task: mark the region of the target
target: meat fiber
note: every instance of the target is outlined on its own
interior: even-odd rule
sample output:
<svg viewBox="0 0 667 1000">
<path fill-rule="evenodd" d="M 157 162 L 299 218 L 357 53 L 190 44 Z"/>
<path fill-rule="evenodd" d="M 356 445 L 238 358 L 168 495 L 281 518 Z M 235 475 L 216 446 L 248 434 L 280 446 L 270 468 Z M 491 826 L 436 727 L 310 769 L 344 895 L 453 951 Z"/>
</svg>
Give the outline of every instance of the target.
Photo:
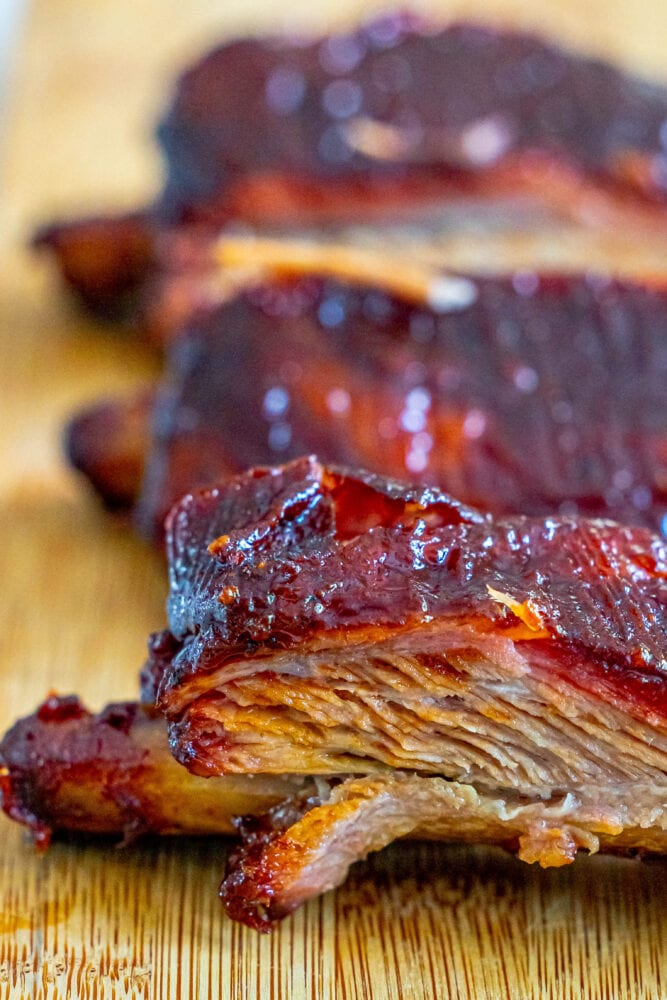
<svg viewBox="0 0 667 1000">
<path fill-rule="evenodd" d="M 289 279 L 285 273 L 291 250 L 284 245 L 283 277 L 256 283 L 220 305 L 200 310 L 171 348 L 153 414 L 147 400 L 99 407 L 79 416 L 69 430 L 69 455 L 110 503 L 138 503 L 137 518 L 146 534 L 159 538 L 166 511 L 184 493 L 250 467 L 317 451 L 326 460 L 363 467 L 375 472 L 435 484 L 462 499 L 497 514 L 584 513 L 665 530 L 667 509 L 667 290 L 582 275 L 454 276 L 414 266 L 393 277 L 389 260 L 347 251 L 312 251 L 317 269 Z M 384 276 L 370 274 L 378 262 L 384 265 Z M 327 253 L 339 269 L 326 271 Z"/>
<path fill-rule="evenodd" d="M 186 497 L 171 511 L 167 540 L 170 568 L 169 628 L 143 674 L 146 698 L 154 697 L 169 721 L 172 750 L 193 773 L 203 775 L 261 773 L 323 775 L 331 784 L 319 802 L 288 803 L 268 820 L 247 826 L 247 846 L 235 860 L 222 892 L 230 912 L 256 926 L 267 926 L 310 896 L 342 881 L 350 863 L 398 836 L 413 835 L 498 842 L 517 849 L 521 858 L 550 866 L 569 863 L 579 848 L 666 850 L 667 844 L 667 548 L 647 530 L 570 517 L 492 519 L 433 489 L 411 487 L 302 460 L 280 469 L 256 470 L 223 487 Z"/>
<path fill-rule="evenodd" d="M 439 207 L 455 198 L 528 199 L 593 222 L 664 228 L 667 197 L 667 169 L 661 137 L 667 117 L 667 89 L 636 78 L 601 61 L 572 54 L 530 35 L 458 23 L 439 30 L 409 14 L 377 19 L 347 35 L 332 36 L 307 43 L 283 38 L 236 41 L 212 51 L 183 75 L 158 131 L 166 166 L 166 187 L 154 205 L 134 214 L 52 226 L 39 239 L 55 251 L 66 279 L 88 304 L 108 314 L 137 291 L 159 257 L 161 236 L 174 227 L 210 231 L 237 220 L 265 227 L 297 227 L 411 217 L 431 222 Z"/>
</svg>

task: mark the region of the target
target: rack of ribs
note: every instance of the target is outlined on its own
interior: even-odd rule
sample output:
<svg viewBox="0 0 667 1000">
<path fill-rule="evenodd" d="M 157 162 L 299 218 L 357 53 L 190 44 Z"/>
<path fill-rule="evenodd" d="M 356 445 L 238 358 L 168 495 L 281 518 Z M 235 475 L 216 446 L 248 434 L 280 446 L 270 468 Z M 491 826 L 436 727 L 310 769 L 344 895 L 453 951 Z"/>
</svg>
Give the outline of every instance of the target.
<svg viewBox="0 0 667 1000">
<path fill-rule="evenodd" d="M 209 301 L 190 306 L 190 318 L 168 347 L 165 374 L 155 397 L 103 403 L 76 417 L 68 431 L 68 454 L 111 506 L 136 506 L 136 520 L 147 535 L 160 538 L 165 514 L 182 493 L 251 467 L 316 452 L 325 460 L 437 485 L 465 501 L 496 514 L 583 513 L 665 530 L 667 509 L 667 417 L 664 404 L 667 373 L 667 291 L 662 284 L 645 285 L 582 274 L 454 275 L 415 264 L 396 269 L 390 256 L 327 246 L 222 240 L 216 247 L 227 272 L 233 267 L 244 274 L 245 287 L 216 304 L 212 288 L 218 262 L 208 275 Z"/>
<path fill-rule="evenodd" d="M 531 35 L 462 23 L 439 28 L 409 14 L 378 18 L 352 32 L 310 41 L 276 38 L 227 42 L 184 72 L 157 132 L 165 161 L 166 184 L 156 203 L 128 215 L 93 218 L 45 227 L 36 241 L 54 251 L 66 280 L 89 306 L 106 313 L 123 311 L 159 264 L 161 238 L 175 227 L 199 235 L 238 222 L 273 230 L 409 219 L 430 231 L 439 209 L 461 198 L 544 204 L 595 225 L 621 222 L 661 230 L 667 218 L 667 162 L 664 145 L 667 89 L 632 76 L 600 60 L 570 53 Z"/>
<path fill-rule="evenodd" d="M 2 742 L 7 812 L 39 829 L 39 824 L 67 826 L 67 808 L 74 809 L 74 828 L 109 829 L 81 817 L 79 792 L 70 807 L 68 786 L 79 756 L 90 779 L 91 733 L 113 729 L 113 747 L 99 752 L 101 773 L 119 770 L 123 753 L 132 760 L 124 779 L 113 778 L 110 801 L 92 795 L 84 808 L 114 813 L 117 829 L 126 828 L 125 808 L 140 830 L 145 807 L 148 829 L 199 828 L 225 827 L 229 811 L 223 803 L 227 779 L 287 782 L 285 799 L 265 810 L 261 797 L 275 795 L 276 785 L 261 786 L 252 815 L 239 822 L 243 844 L 234 854 L 220 893 L 231 916 L 264 930 L 308 898 L 342 882 L 351 862 L 401 836 L 501 844 L 528 861 L 554 867 L 571 862 L 578 851 L 663 852 L 667 849 L 667 550 L 663 541 L 643 528 L 567 516 L 493 518 L 429 487 L 418 487 L 300 459 L 283 467 L 256 469 L 216 488 L 185 496 L 171 511 L 166 532 L 170 571 L 169 629 L 155 636 L 142 678 L 143 698 L 165 716 L 172 750 L 182 767 L 167 758 L 164 724 L 151 710 L 124 706 L 96 718 L 66 700 L 63 709 L 72 728 L 60 745 L 51 735 L 61 702 L 47 708 L 37 749 L 25 734 L 36 730 L 35 716 L 18 724 Z M 159 762 L 152 768 L 152 799 L 140 774 L 135 790 L 136 745 L 149 743 Z M 173 797 L 161 812 L 162 794 L 177 788 L 182 820 L 173 820 Z M 78 731 L 79 753 L 65 749 Z"/>
</svg>

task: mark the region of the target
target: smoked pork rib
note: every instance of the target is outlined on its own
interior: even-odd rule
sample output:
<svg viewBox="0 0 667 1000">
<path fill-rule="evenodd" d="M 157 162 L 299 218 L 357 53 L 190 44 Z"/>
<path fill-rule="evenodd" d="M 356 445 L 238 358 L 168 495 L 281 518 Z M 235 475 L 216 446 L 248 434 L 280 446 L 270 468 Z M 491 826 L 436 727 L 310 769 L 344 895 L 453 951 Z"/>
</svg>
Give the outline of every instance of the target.
<svg viewBox="0 0 667 1000">
<path fill-rule="evenodd" d="M 292 223 L 294 216 L 327 217 L 398 208 L 416 198 L 426 202 L 450 192 L 476 193 L 476 186 L 517 190 L 532 177 L 533 157 L 537 156 L 542 196 L 549 199 L 550 162 L 555 161 L 556 184 L 559 170 L 662 204 L 667 200 L 667 179 L 661 132 L 667 113 L 667 90 L 630 76 L 601 61 L 574 55 L 529 35 L 468 24 L 454 24 L 438 30 L 413 15 L 385 15 L 347 35 L 294 46 L 284 39 L 244 40 L 220 46 L 182 76 L 173 104 L 157 130 L 167 164 L 167 182 L 158 211 L 171 222 L 224 221 L 234 218 Z"/>
<path fill-rule="evenodd" d="M 289 803 L 265 824 L 249 824 L 248 847 L 236 861 L 222 891 L 231 914 L 265 927 L 307 898 L 342 881 L 350 862 L 398 836 L 425 835 L 507 843 L 526 860 L 552 866 L 571 862 L 578 848 L 667 848 L 667 550 L 663 541 L 644 529 L 569 517 L 491 519 L 432 488 L 410 487 L 366 474 L 345 473 L 304 458 L 282 468 L 253 470 L 226 485 L 183 498 L 169 516 L 167 538 L 170 572 L 169 624 L 144 672 L 144 691 L 168 716 L 172 751 L 194 774 L 301 773 L 335 779 L 318 804 Z"/>
<path fill-rule="evenodd" d="M 51 697 L 32 715 L 17 721 L 0 742 L 0 790 L 3 810 L 11 818 L 27 826 L 41 849 L 47 847 L 54 829 L 120 835 L 127 841 L 141 834 L 228 834 L 234 832 L 234 817 L 241 813 L 262 813 L 290 795 L 313 793 L 312 783 L 299 776 L 261 776 L 229 775 L 208 781 L 195 776 L 179 765 L 169 751 L 164 718 L 148 705 L 126 702 L 110 705 L 96 716 L 85 709 L 77 697 Z"/>
<path fill-rule="evenodd" d="M 166 163 L 166 186 L 160 198 L 143 212 L 48 227 L 38 241 L 54 250 L 67 281 L 88 304 L 107 313 L 138 288 L 159 257 L 160 235 L 173 227 L 215 230 L 235 220 L 262 226 L 300 227 L 424 215 L 431 227 L 435 207 L 458 197 L 528 197 L 594 222 L 624 219 L 660 227 L 667 196 L 664 122 L 667 118 L 667 89 L 636 78 L 601 61 L 572 54 L 530 35 L 458 23 L 440 30 L 410 15 L 395 15 L 378 19 L 347 35 L 332 36 L 306 44 L 283 38 L 236 41 L 214 50 L 184 74 L 158 132 Z"/>
<path fill-rule="evenodd" d="M 585 276 L 435 277 L 430 301 L 415 302 L 380 285 L 361 284 L 313 275 L 263 282 L 217 307 L 201 311 L 171 347 L 153 416 L 147 402 L 101 406 L 78 417 L 69 429 L 69 454 L 110 503 L 138 503 L 138 520 L 146 534 L 160 536 L 163 517 L 181 494 L 252 466 L 315 452 L 328 461 L 360 466 L 382 474 L 435 483 L 461 499 L 495 513 L 583 513 L 664 530 L 667 507 L 667 291 Z M 130 455 L 133 446 L 147 452 Z"/>
<path fill-rule="evenodd" d="M 30 828 L 44 846 L 57 828 L 102 832 L 227 833 L 234 810 L 251 813 L 236 824 L 243 842 L 232 856 L 220 893 L 229 915 L 263 931 L 311 897 L 342 882 L 351 863 L 401 836 L 499 844 L 544 867 L 568 864 L 579 850 L 667 853 L 667 547 L 646 529 L 572 517 L 493 519 L 432 488 L 415 487 L 302 459 L 281 468 L 254 470 L 223 486 L 183 498 L 171 514 L 167 541 L 170 560 L 169 630 L 153 637 L 143 679 L 145 705 L 119 704 L 93 717 L 75 698 L 49 699 L 35 715 L 17 722 L 1 743 L 3 809 Z M 164 721 L 151 706 L 156 701 L 168 720 L 172 748 L 189 771 L 169 756 Z"/>
</svg>

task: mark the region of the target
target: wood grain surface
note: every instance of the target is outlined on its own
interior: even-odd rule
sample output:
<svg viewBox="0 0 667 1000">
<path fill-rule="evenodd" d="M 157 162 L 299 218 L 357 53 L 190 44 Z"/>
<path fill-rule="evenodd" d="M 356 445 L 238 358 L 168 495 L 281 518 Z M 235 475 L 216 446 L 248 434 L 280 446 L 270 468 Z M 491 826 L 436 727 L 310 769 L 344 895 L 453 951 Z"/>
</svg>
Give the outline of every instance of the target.
<svg viewBox="0 0 667 1000">
<path fill-rule="evenodd" d="M 33 709 L 48 690 L 79 691 L 91 706 L 134 695 L 147 633 L 163 624 L 165 583 L 161 561 L 101 511 L 60 459 L 61 424 L 79 404 L 102 394 L 125 391 L 150 377 L 158 363 L 141 345 L 85 319 L 65 300 L 46 262 L 34 260 L 24 247 L 34 225 L 54 215 L 135 203 L 157 189 L 160 167 L 150 132 L 175 70 L 220 35 L 298 25 L 314 30 L 344 23 L 381 6 L 352 0 L 295 0 L 287 6 L 267 0 L 35 0 L 16 55 L 1 154 L 0 245 L 0 598 L 0 728 Z M 268 939 L 229 923 L 215 898 L 226 845 L 213 841 L 150 842 L 118 851 L 110 843 L 59 842 L 42 858 L 4 816 L 0 821 L 0 998 L 236 998 L 387 1000 L 434 998 L 667 998 L 666 931 L 667 866 L 600 858 L 582 859 L 569 869 L 541 872 L 494 851 L 427 845 L 399 845 L 355 868 L 346 886 L 306 906 Z M 666 81 L 667 4 L 644 0 L 572 0 L 528 5 L 524 0 L 478 0 L 423 5 L 443 17 L 461 13 L 541 29 L 582 50 L 594 51 Z M 624 232 L 596 234 L 553 223 L 539 232 L 487 232 L 473 225 L 444 234 L 437 251 L 453 266 L 529 266 L 537 261 L 632 272 L 667 269 L 667 244 L 657 238 L 636 243 Z"/>
</svg>

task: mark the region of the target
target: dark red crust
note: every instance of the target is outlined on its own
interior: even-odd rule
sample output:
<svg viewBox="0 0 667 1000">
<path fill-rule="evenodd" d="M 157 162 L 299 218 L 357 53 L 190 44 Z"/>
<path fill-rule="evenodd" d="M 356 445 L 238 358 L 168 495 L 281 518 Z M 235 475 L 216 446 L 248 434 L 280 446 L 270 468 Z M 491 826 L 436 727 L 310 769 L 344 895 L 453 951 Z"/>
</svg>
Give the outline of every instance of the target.
<svg viewBox="0 0 667 1000">
<path fill-rule="evenodd" d="M 490 519 L 432 489 L 412 488 L 368 475 L 347 473 L 320 466 L 315 460 L 301 460 L 279 469 L 250 471 L 224 487 L 186 497 L 170 513 L 167 535 L 171 588 L 168 608 L 171 633 L 180 646 L 169 665 L 168 656 L 159 663 L 159 702 L 176 722 L 171 734 L 184 760 L 189 739 L 200 739 L 195 713 L 193 733 L 181 712 L 188 699 L 187 684 L 236 658 L 264 658 L 269 671 L 273 651 L 339 645 L 358 635 L 376 636 L 440 621 L 468 621 L 480 628 L 516 636 L 517 617 L 488 590 L 509 595 L 533 616 L 540 635 L 530 634 L 531 657 L 543 652 L 570 681 L 659 725 L 667 721 L 667 552 L 664 542 L 644 529 L 567 517 Z"/>
<path fill-rule="evenodd" d="M 164 630 L 150 635 L 148 642 L 148 658 L 140 673 L 140 683 L 142 703 L 150 707 L 154 706 L 156 702 L 159 684 L 162 677 L 181 648 L 181 643 L 175 639 L 170 630 Z"/>
<path fill-rule="evenodd" d="M 18 720 L 5 735 L 0 746 L 2 808 L 7 815 L 30 828 L 38 847 L 48 847 L 52 830 L 63 827 L 103 833 L 124 831 L 128 834 L 156 825 L 139 807 L 142 772 L 146 770 L 148 751 L 133 741 L 131 733 L 138 714 L 146 711 L 134 703 L 122 703 L 109 706 L 98 716 L 87 711 L 76 696 L 60 697 L 51 696 L 33 716 Z M 83 789 L 78 809 L 64 812 L 60 795 L 64 784 Z"/>
<path fill-rule="evenodd" d="M 383 290 L 313 277 L 265 284 L 191 320 L 185 335 L 171 346 L 151 430 L 139 400 L 134 409 L 97 408 L 77 418 L 69 433 L 70 453 L 108 500 L 126 488 L 114 475 L 124 454 L 126 470 L 136 470 L 135 492 L 144 455 L 126 458 L 135 442 L 149 450 L 137 519 L 148 536 L 160 537 L 165 514 L 181 494 L 252 467 L 315 452 L 326 460 L 438 485 L 466 502 L 498 514 L 519 512 L 534 515 L 561 512 L 603 516 L 663 531 L 667 514 L 667 414 L 664 402 L 667 373 L 667 290 L 577 275 L 530 275 L 525 278 L 469 277 L 474 301 L 445 313 L 410 303 Z"/>
<path fill-rule="evenodd" d="M 286 908 L 276 898 L 275 873 L 265 866 L 266 849 L 279 838 L 310 809 L 320 805 L 318 796 L 295 796 L 269 810 L 262 816 L 244 816 L 237 820 L 236 827 L 241 839 L 239 844 L 228 856 L 225 877 L 220 886 L 219 894 L 228 917 L 259 931 L 269 932 L 277 922 L 287 916 L 296 907 Z M 287 880 L 290 876 L 286 870 L 279 874 Z"/>
</svg>

